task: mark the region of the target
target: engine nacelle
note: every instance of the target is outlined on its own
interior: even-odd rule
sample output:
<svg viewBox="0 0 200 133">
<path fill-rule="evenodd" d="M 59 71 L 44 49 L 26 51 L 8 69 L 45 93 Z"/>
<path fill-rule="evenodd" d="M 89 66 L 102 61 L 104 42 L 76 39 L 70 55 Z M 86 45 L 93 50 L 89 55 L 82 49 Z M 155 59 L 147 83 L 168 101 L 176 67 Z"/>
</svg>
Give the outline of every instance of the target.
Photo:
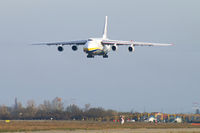
<svg viewBox="0 0 200 133">
<path fill-rule="evenodd" d="M 128 49 L 129 52 L 134 52 L 135 50 L 134 46 L 129 46 Z"/>
<path fill-rule="evenodd" d="M 57 48 L 59 52 L 61 52 L 65 49 L 61 46 L 57 46 L 59 47 Z"/>
<path fill-rule="evenodd" d="M 78 47 L 74 45 L 73 44 L 72 49 L 73 51 L 77 51 L 78 49 Z"/>
<path fill-rule="evenodd" d="M 112 48 L 112 51 L 117 51 L 118 47 L 119 46 L 114 45 L 110 48 Z"/>
</svg>

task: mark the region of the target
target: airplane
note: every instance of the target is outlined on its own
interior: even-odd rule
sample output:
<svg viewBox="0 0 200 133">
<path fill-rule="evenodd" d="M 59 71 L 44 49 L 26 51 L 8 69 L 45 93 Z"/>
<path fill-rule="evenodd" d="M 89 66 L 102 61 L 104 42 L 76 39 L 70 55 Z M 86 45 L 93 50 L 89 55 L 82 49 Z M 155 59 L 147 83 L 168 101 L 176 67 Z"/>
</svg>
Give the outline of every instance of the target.
<svg viewBox="0 0 200 133">
<path fill-rule="evenodd" d="M 108 39 L 107 34 L 108 22 L 108 18 L 106 15 L 105 19 L 105 23 L 104 30 L 102 38 L 90 38 L 86 40 L 80 40 L 64 42 L 47 43 L 33 44 L 36 45 L 46 45 L 50 46 L 54 45 L 57 46 L 57 50 L 62 53 L 64 49 L 63 46 L 68 45 L 72 45 L 72 49 L 73 51 L 77 51 L 79 45 L 83 45 L 83 51 L 87 54 L 87 58 L 93 58 L 98 55 L 101 56 L 103 56 L 103 58 L 108 58 L 108 53 L 111 51 L 117 51 L 119 45 L 120 46 L 128 46 L 128 51 L 130 52 L 134 52 L 135 50 L 135 46 L 170 46 L 174 44 L 164 44 L 158 43 L 140 42 L 132 41 L 112 40 Z"/>
</svg>

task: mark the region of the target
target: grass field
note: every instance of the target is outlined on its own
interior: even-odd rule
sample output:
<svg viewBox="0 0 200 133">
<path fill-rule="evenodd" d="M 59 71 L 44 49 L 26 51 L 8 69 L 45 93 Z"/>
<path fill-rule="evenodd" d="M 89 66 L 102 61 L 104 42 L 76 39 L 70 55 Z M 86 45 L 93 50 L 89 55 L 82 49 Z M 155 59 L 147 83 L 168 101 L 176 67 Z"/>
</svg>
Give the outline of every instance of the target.
<svg viewBox="0 0 200 133">
<path fill-rule="evenodd" d="M 59 130 L 65 130 L 69 131 L 80 130 L 106 130 L 111 129 L 111 130 L 133 129 L 168 129 L 191 128 L 196 128 L 200 129 L 200 126 L 187 123 L 177 124 L 179 123 L 157 123 L 159 124 L 151 123 L 125 123 L 124 125 L 118 124 L 120 123 L 106 122 L 96 122 L 76 121 L 12 121 L 9 123 L 5 123 L 5 121 L 0 121 L 0 132 L 7 132 L 26 131 L 32 131 Z"/>
</svg>

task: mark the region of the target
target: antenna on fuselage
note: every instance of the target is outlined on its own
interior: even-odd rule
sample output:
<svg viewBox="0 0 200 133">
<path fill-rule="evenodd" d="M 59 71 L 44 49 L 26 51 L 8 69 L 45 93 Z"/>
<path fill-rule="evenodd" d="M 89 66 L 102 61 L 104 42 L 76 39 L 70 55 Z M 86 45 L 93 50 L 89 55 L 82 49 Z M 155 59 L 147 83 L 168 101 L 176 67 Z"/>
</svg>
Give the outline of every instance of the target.
<svg viewBox="0 0 200 133">
<path fill-rule="evenodd" d="M 103 36 L 103 39 L 107 39 L 107 31 L 108 21 L 107 23 L 108 19 L 108 16 L 106 16 L 105 19 L 105 24 Z"/>
</svg>

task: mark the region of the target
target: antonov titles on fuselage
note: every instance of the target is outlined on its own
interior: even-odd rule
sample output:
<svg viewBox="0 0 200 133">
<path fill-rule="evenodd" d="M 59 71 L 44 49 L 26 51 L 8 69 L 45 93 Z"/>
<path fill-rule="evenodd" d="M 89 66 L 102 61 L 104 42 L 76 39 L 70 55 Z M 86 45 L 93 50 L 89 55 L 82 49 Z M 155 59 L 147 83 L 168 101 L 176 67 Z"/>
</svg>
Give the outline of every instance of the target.
<svg viewBox="0 0 200 133">
<path fill-rule="evenodd" d="M 94 56 L 99 55 L 104 57 L 102 58 L 108 58 L 108 54 L 112 49 L 112 51 L 116 51 L 120 45 L 124 45 L 128 46 L 128 51 L 130 52 L 134 52 L 135 48 L 135 46 L 169 46 L 173 44 L 150 43 L 146 42 L 127 41 L 115 40 L 111 40 L 107 38 L 107 32 L 108 20 L 106 15 L 104 31 L 103 36 L 102 38 L 90 38 L 86 40 L 80 40 L 64 42 L 47 43 L 35 44 L 38 45 L 47 45 L 51 46 L 52 45 L 56 45 L 58 50 L 58 51 L 62 52 L 64 50 L 63 46 L 66 45 L 72 45 L 72 49 L 73 51 L 77 51 L 79 45 L 83 45 L 83 51 L 87 54 L 87 58 L 94 58 Z"/>
</svg>

